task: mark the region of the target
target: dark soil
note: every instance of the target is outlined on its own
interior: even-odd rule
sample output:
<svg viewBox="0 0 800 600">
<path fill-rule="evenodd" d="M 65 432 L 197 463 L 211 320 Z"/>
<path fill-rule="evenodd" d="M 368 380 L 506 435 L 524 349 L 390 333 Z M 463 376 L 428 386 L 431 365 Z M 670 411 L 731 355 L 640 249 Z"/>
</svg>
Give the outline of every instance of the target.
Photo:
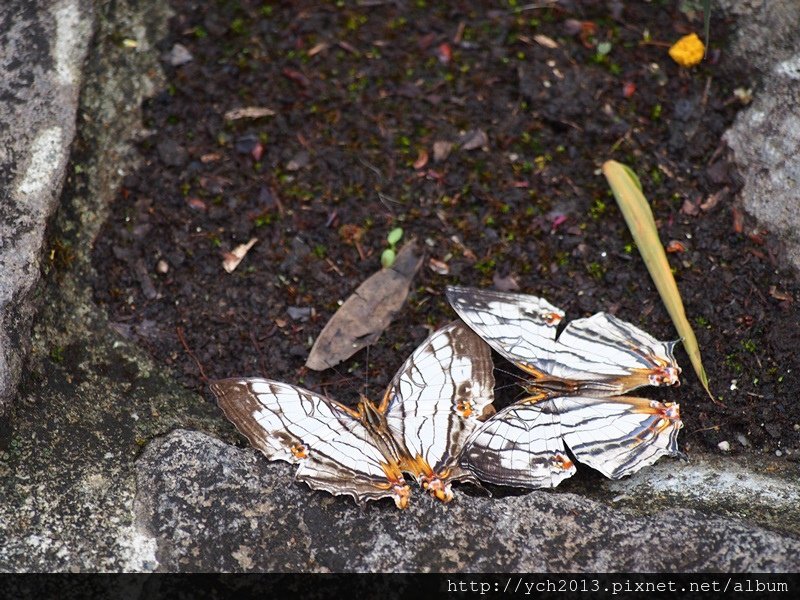
<svg viewBox="0 0 800 600">
<path fill-rule="evenodd" d="M 514 8 L 515 3 L 462 2 L 457 9 L 428 1 L 265 4 L 257 0 L 172 1 L 176 14 L 164 52 L 180 42 L 194 58 L 178 68 L 165 61 L 169 84 L 146 107 L 146 126 L 153 132 L 140 146 L 147 163 L 126 180 L 95 250 L 96 296 L 123 335 L 136 339 L 188 387 L 206 391 L 205 378 L 258 375 L 312 387 L 347 403 L 365 386 L 374 399 L 428 331 L 455 318 L 442 293 L 447 284 L 483 286 L 519 284 L 520 291 L 541 295 L 577 319 L 605 309 L 666 340 L 676 335 L 598 167 L 609 158 L 626 163 L 639 174 L 659 225 L 662 241 L 681 251 L 669 254 L 717 401 L 707 398 L 682 350 L 677 353 L 684 375 L 681 387 L 642 393 L 680 403 L 686 427 L 679 438 L 683 450 L 717 450 L 719 441 L 729 441 L 732 453 L 765 451 L 792 461 L 800 451 L 800 373 L 795 356 L 800 343 L 800 285 L 791 273 L 778 268 L 779 244 L 736 208 L 737 179 L 719 139 L 741 106 L 732 92 L 754 81 L 726 56 L 726 22 L 715 14 L 709 60 L 690 70 L 679 67 L 667 56 L 667 46 L 685 33 L 702 30 L 702 15 L 686 15 L 674 1 L 634 2 L 563 1 L 550 8 Z M 379 267 L 388 232 L 398 226 L 421 241 L 428 255 L 406 305 L 376 345 L 333 371 L 315 373 L 302 368 L 312 342 L 342 300 Z M 255 237 L 258 241 L 232 274 L 222 270 L 223 253 Z M 276 115 L 225 122 L 226 111 L 247 106 L 270 107 Z M 435 142 L 457 142 L 447 158 L 434 162 Z M 428 264 L 430 258 L 446 263 L 450 274 L 438 274 Z M 507 401 L 519 392 L 512 387 L 499 392 Z M 582 37 L 574 21 L 589 22 Z"/>
</svg>

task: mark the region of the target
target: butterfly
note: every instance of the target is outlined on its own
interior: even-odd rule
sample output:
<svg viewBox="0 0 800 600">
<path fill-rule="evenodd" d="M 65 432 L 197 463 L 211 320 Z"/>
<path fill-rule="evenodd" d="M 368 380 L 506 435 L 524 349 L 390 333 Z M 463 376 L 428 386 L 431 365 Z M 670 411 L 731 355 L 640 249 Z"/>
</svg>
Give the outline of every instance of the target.
<svg viewBox="0 0 800 600">
<path fill-rule="evenodd" d="M 407 507 L 411 491 L 403 473 L 409 474 L 436 498 L 444 502 L 452 500 L 451 482 L 468 481 L 478 484 L 473 474 L 459 465 L 464 442 L 485 417 L 492 413 L 494 379 L 490 348 L 463 323 L 456 321 L 434 332 L 409 357 L 392 380 L 379 404 L 362 396 L 355 410 L 322 395 L 290 384 L 259 378 L 235 378 L 213 382 L 210 386 L 226 416 L 249 441 L 269 459 L 299 464 L 295 477 L 315 489 L 352 496 L 358 503 L 390 497 L 401 510 Z"/>
<path fill-rule="evenodd" d="M 539 297 L 460 287 L 448 287 L 446 296 L 460 317 L 493 348 L 532 377 L 522 384 L 530 396 L 501 410 L 477 429 L 465 445 L 461 464 L 483 481 L 522 487 L 554 487 L 577 471 L 566 450 L 565 443 L 575 458 L 614 480 L 637 471 L 665 455 L 680 456 L 676 437 L 682 425 L 678 404 L 620 395 L 644 385 L 678 385 L 680 370 L 673 356 L 674 342 L 661 342 L 635 326 L 603 312 L 570 322 L 557 337 L 557 328 L 565 313 Z"/>
</svg>

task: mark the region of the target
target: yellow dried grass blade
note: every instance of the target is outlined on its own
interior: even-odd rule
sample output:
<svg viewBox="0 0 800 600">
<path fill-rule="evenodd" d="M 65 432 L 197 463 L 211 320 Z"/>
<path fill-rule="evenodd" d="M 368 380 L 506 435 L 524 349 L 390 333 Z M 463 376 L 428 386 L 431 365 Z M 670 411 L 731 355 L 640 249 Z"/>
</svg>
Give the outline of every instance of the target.
<svg viewBox="0 0 800 600">
<path fill-rule="evenodd" d="M 713 399 L 702 363 L 699 347 L 693 330 L 687 319 L 680 294 L 658 234 L 654 218 L 648 202 L 642 193 L 639 180 L 631 169 L 615 161 L 611 160 L 604 163 L 602 170 L 611 188 L 644 261 L 665 306 L 681 338 L 695 372 L 709 396 Z"/>
</svg>

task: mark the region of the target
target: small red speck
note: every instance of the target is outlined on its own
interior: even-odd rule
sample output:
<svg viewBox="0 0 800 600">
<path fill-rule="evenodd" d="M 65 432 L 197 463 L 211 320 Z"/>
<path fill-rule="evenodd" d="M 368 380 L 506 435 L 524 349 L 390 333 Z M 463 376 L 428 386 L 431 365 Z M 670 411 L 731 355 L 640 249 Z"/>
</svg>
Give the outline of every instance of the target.
<svg viewBox="0 0 800 600">
<path fill-rule="evenodd" d="M 447 42 L 440 44 L 437 50 L 437 54 L 439 61 L 443 64 L 447 64 L 451 61 L 452 57 L 452 52 L 451 47 Z"/>
<path fill-rule="evenodd" d="M 679 241 L 675 240 L 671 240 L 667 245 L 665 250 L 669 253 L 682 253 L 686 251 L 685 245 Z"/>
<path fill-rule="evenodd" d="M 189 207 L 195 210 L 201 211 L 205 211 L 207 209 L 206 205 L 204 201 L 198 198 L 194 197 L 187 198 L 187 203 Z"/>
<path fill-rule="evenodd" d="M 264 147 L 262 143 L 258 142 L 251 151 L 251 155 L 254 161 L 259 162 L 263 156 L 264 151 Z"/>
<path fill-rule="evenodd" d="M 741 211 L 735 207 L 732 208 L 733 220 L 733 225 L 732 225 L 734 233 L 741 234 L 743 231 L 744 219 L 743 215 Z"/>
<path fill-rule="evenodd" d="M 636 85 L 632 82 L 625 82 L 623 86 L 623 97 L 627 99 L 633 96 L 636 90 Z"/>
<path fill-rule="evenodd" d="M 566 222 L 568 218 L 565 214 L 557 214 L 552 220 L 551 226 L 551 230 L 554 231 L 558 229 L 558 227 Z"/>
</svg>

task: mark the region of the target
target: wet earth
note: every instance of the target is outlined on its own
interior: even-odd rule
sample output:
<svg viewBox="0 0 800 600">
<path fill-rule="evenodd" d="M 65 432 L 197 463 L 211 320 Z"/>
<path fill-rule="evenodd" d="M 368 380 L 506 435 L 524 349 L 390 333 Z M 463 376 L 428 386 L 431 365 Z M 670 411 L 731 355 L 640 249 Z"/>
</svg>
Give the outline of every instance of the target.
<svg viewBox="0 0 800 600">
<path fill-rule="evenodd" d="M 679 438 L 682 449 L 734 453 L 765 452 L 782 461 L 800 457 L 800 376 L 795 353 L 800 343 L 800 284 L 780 263 L 780 242 L 736 208 L 740 182 L 720 138 L 743 105 L 741 90 L 756 86 L 759 80 L 725 55 L 729 23 L 716 14 L 708 60 L 690 70 L 677 66 L 666 53 L 670 44 L 686 33 L 702 31 L 702 14 L 679 11 L 680 2 L 461 2 L 457 8 L 429 1 L 265 3 L 257 0 L 173 1 L 175 16 L 162 49 L 169 84 L 147 103 L 142 169 L 126 178 L 94 250 L 95 294 L 120 334 L 137 341 L 186 386 L 208 395 L 207 379 L 258 375 L 302 385 L 351 403 L 363 389 L 377 399 L 397 368 L 431 330 L 455 318 L 443 295 L 448 283 L 538 294 L 566 311 L 568 320 L 607 310 L 664 340 L 677 336 L 598 167 L 611 158 L 632 166 L 642 181 L 698 340 L 715 399 L 707 397 L 681 348 L 676 353 L 683 370 L 681 387 L 642 391 L 642 395 L 680 403 L 685 427 Z M 377 343 L 335 369 L 317 373 L 303 367 L 312 343 L 342 301 L 379 266 L 389 232 L 399 227 L 405 232 L 398 246 L 415 236 L 427 253 L 405 306 Z M 513 368 L 498 361 L 501 403 L 519 396 Z M 255 238 L 255 242 L 232 273 L 223 269 L 225 254 Z M 247 107 L 266 110 L 227 114 Z"/>
</svg>

